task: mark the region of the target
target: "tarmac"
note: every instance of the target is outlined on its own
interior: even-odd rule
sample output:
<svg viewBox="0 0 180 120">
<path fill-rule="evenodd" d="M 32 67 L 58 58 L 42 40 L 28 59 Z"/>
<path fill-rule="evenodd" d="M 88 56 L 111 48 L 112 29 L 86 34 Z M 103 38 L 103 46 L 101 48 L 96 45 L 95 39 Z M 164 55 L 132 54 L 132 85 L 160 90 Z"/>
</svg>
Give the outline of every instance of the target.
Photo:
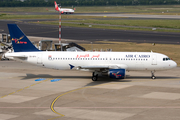
<svg viewBox="0 0 180 120">
<path fill-rule="evenodd" d="M 0 61 L 0 120 L 80 120 L 155 120 L 180 120 L 180 73 L 180 67 L 165 71 L 157 71 L 154 75 L 158 78 L 152 81 L 150 71 L 134 71 L 126 72 L 126 79 L 119 80 L 106 77 L 100 77 L 99 81 L 93 82 L 91 78 L 92 73 L 88 72 L 65 70 L 58 70 L 42 68 L 34 65 L 13 61 Z M 65 27 L 63 30 L 63 39 L 69 41 L 79 40 L 83 41 L 97 41 L 106 38 L 105 40 L 110 40 L 138 42 L 151 42 L 171 44 L 179 44 L 179 34 L 177 33 L 136 32 L 117 30 L 101 30 L 97 29 Z M 30 36 L 30 40 L 35 41 L 35 35 L 40 36 L 36 42 L 45 38 L 43 37 L 50 37 L 54 42 L 58 40 L 58 28 L 53 26 L 35 25 L 27 23 L 20 23 L 13 21 L 1 21 L 0 33 L 8 32 L 6 23 L 18 23 L 25 33 Z M 139 15 L 137 16 L 125 14 L 118 17 L 141 18 L 150 18 L 147 16 L 143 16 Z M 163 19 L 169 18 L 169 16 L 153 16 Z M 174 16 L 170 19 L 180 19 L 180 16 Z M 107 16 L 111 16 L 114 14 L 106 15 Z"/>
<path fill-rule="evenodd" d="M 166 44 L 180 44 L 180 34 L 178 33 L 159 32 L 155 31 L 141 31 L 123 30 L 107 29 L 89 28 L 84 28 L 72 27 L 62 26 L 62 39 L 74 40 L 74 41 L 78 40 L 83 42 L 85 41 L 89 43 L 94 43 L 98 41 L 107 41 L 126 42 L 146 43 Z M 53 38 L 58 39 L 59 37 L 59 30 L 58 26 L 54 25 L 44 25 L 40 24 L 28 23 L 32 20 L 18 21 L 14 21 L 0 20 L 0 33 L 9 33 L 8 29 L 7 24 L 17 24 L 24 33 L 28 36 L 34 36 L 44 38 L 46 37 L 46 39 Z M 62 41 L 65 42 L 67 41 Z"/>
<path fill-rule="evenodd" d="M 88 72 L 65 70 L 56 70 L 43 68 L 34 65 L 13 61 L 0 61 L 0 120 L 60 120 L 111 120 L 179 120 L 180 118 L 180 71 L 180 67 L 166 71 L 157 71 L 155 74 L 157 79 L 153 80 L 150 78 L 152 74 L 148 71 L 135 71 L 127 72 L 126 79 L 118 80 L 105 77 L 101 77 L 99 81 L 94 82 L 90 79 L 92 73 Z"/>
</svg>

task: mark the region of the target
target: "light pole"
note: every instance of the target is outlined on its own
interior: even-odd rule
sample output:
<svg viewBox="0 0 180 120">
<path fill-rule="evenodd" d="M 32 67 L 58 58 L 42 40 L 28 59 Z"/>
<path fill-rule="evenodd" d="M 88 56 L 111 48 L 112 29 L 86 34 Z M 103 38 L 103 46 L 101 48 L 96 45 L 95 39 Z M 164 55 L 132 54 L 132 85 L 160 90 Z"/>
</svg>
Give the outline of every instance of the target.
<svg viewBox="0 0 180 120">
<path fill-rule="evenodd" d="M 59 17 L 59 43 L 61 47 L 61 51 L 62 51 L 62 47 L 61 36 L 61 6 L 60 4 Z"/>
</svg>

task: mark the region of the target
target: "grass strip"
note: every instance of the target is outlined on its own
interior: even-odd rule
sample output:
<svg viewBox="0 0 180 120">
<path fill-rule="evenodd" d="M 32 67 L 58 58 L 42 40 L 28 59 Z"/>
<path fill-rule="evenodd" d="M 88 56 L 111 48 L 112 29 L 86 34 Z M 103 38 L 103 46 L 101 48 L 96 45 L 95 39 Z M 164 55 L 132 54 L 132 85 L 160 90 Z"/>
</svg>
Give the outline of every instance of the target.
<svg viewBox="0 0 180 120">
<path fill-rule="evenodd" d="M 106 5 L 108 6 L 73 6 L 76 8 L 75 13 L 125 13 L 135 13 L 152 14 L 150 13 L 158 14 L 167 13 L 171 15 L 171 14 L 173 15 L 175 13 L 179 13 L 180 9 L 180 5 L 144 5 L 120 6 L 119 5 L 115 6 L 110 6 Z M 50 7 L 1 7 L 0 10 L 1 12 L 5 11 L 4 12 L 38 12 L 55 12 L 54 7 L 54 6 Z M 61 6 L 64 8 L 72 8 L 72 6 Z"/>
<path fill-rule="evenodd" d="M 84 24 L 83 22 L 79 24 L 75 23 L 62 23 L 62 26 L 78 27 L 90 28 L 94 28 L 109 29 L 113 29 L 128 30 L 132 30 L 147 31 L 152 31 L 152 28 L 146 28 L 138 27 L 134 27 L 128 26 L 130 27 L 126 26 L 128 27 L 118 26 L 110 26 L 96 25 L 92 25 L 92 27 L 88 27 L 90 26 L 88 24 Z M 48 21 L 44 22 L 44 21 L 42 22 L 35 22 L 33 23 L 44 24 L 57 25 L 59 24 L 58 21 Z M 161 32 L 180 32 L 180 30 L 166 29 L 156 29 L 156 31 Z"/>
</svg>

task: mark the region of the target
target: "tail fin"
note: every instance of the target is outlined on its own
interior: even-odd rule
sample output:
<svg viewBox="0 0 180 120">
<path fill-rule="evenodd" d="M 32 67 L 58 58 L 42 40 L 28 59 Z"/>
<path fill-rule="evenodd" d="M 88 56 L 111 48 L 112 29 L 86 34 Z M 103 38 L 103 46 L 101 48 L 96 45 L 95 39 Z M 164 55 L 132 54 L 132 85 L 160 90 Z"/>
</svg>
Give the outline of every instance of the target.
<svg viewBox="0 0 180 120">
<path fill-rule="evenodd" d="M 8 24 L 8 27 L 10 35 L 12 39 L 12 43 L 14 51 L 15 52 L 28 52 L 39 51 L 30 41 L 26 36 L 20 29 L 16 24 Z"/>
<path fill-rule="evenodd" d="M 58 6 L 55 0 L 54 2 L 55 6 L 55 10 L 58 11 L 60 11 Z"/>
</svg>

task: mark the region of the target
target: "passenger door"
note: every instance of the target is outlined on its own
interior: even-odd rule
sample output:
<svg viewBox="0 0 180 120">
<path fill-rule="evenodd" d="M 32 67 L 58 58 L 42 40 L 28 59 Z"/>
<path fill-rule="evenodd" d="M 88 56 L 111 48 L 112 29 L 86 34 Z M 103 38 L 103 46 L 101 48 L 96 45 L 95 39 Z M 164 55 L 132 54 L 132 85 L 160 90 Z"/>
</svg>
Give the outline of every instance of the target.
<svg viewBox="0 0 180 120">
<path fill-rule="evenodd" d="M 42 54 L 40 52 L 37 56 L 37 64 L 42 64 Z"/>
<path fill-rule="evenodd" d="M 157 57 L 154 53 L 152 56 L 152 65 L 157 65 Z"/>
</svg>

